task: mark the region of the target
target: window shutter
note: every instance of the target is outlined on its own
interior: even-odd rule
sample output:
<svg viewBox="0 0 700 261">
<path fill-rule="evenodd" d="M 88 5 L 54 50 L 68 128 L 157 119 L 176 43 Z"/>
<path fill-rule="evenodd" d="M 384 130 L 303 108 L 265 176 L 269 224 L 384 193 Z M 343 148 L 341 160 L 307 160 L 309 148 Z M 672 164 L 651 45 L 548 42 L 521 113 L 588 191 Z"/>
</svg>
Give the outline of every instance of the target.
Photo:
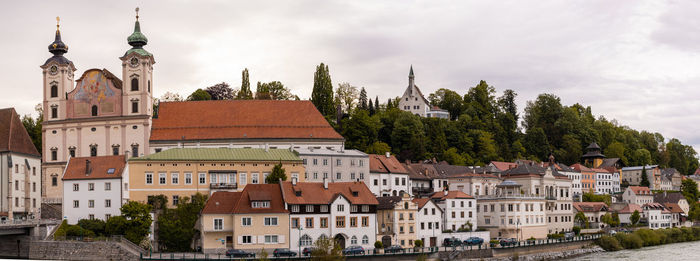
<svg viewBox="0 0 700 261">
<path fill-rule="evenodd" d="M 260 235 L 259 237 L 258 235 L 258 243 L 263 244 L 265 243 L 265 237 L 264 235 Z"/>
<path fill-rule="evenodd" d="M 251 242 L 252 244 L 256 244 L 257 242 L 256 238 L 257 240 L 257 237 L 255 236 L 251 236 Z"/>
<path fill-rule="evenodd" d="M 243 237 L 242 236 L 238 236 L 238 244 L 242 244 L 243 242 Z"/>
<path fill-rule="evenodd" d="M 285 243 L 285 236 L 283 235 L 278 235 L 278 243 Z"/>
</svg>

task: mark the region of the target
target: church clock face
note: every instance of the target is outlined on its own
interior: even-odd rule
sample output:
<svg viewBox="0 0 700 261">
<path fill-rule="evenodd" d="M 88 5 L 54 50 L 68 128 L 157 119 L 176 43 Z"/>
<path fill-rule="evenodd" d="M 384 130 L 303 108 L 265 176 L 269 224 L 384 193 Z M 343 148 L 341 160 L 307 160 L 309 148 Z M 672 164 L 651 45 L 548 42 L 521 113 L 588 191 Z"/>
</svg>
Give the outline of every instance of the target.
<svg viewBox="0 0 700 261">
<path fill-rule="evenodd" d="M 134 67 L 138 66 L 139 62 L 138 58 L 134 57 L 132 59 L 131 57 L 130 64 L 133 68 Z"/>
<path fill-rule="evenodd" d="M 58 69 L 56 65 L 52 65 L 49 70 L 50 74 L 52 75 L 56 75 L 58 71 Z"/>
</svg>

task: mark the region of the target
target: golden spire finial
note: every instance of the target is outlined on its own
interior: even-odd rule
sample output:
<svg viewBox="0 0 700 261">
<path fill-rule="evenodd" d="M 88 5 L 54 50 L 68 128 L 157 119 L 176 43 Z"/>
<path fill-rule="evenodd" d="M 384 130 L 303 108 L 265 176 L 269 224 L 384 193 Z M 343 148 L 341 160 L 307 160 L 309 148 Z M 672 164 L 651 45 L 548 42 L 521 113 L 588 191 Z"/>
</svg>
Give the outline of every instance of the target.
<svg viewBox="0 0 700 261">
<path fill-rule="evenodd" d="M 57 29 L 58 31 L 60 24 L 59 26 L 60 21 L 60 17 L 58 16 L 56 17 L 57 25 Z"/>
<path fill-rule="evenodd" d="M 139 14 L 138 16 L 139 8 L 140 7 L 136 7 L 135 9 L 136 13 L 136 19 L 138 22 Z"/>
</svg>

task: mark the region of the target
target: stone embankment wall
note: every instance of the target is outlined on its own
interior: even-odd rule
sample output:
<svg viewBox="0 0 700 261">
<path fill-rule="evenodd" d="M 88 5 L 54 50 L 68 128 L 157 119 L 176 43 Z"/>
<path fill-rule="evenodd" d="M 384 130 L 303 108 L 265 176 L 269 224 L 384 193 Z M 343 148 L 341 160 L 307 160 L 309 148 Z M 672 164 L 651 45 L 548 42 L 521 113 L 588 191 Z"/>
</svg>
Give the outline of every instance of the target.
<svg viewBox="0 0 700 261">
<path fill-rule="evenodd" d="M 140 257 L 132 252 L 127 250 L 117 242 L 105 241 L 91 242 L 69 241 L 32 241 L 29 253 L 29 259 L 69 260 L 120 260 L 135 261 L 140 260 Z"/>
<path fill-rule="evenodd" d="M 493 257 L 512 257 L 514 253 L 518 253 L 519 256 L 529 255 L 533 254 L 554 252 L 561 252 L 574 250 L 581 249 L 592 246 L 593 241 L 579 241 L 575 242 L 570 242 L 564 243 L 552 244 L 529 246 L 513 248 L 493 249 Z"/>
</svg>

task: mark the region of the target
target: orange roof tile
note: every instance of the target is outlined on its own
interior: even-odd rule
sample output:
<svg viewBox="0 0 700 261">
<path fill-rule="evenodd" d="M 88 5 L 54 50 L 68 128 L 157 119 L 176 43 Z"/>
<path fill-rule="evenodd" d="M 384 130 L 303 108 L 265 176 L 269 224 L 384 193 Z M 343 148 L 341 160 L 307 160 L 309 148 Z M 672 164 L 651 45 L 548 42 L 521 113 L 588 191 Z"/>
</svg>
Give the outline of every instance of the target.
<svg viewBox="0 0 700 261">
<path fill-rule="evenodd" d="M 344 138 L 333 129 L 310 101 L 249 100 L 213 100 L 207 101 L 165 102 L 159 104 L 158 116 L 153 119 L 150 141 L 203 140 L 238 139 L 316 139 L 344 140 Z"/>
<path fill-rule="evenodd" d="M 672 203 L 664 203 L 666 204 L 662 204 L 672 213 L 684 213 L 684 212 L 678 204 Z"/>
<path fill-rule="evenodd" d="M 495 167 L 500 170 L 503 171 L 513 168 L 517 167 L 518 165 L 517 163 L 509 162 L 491 161 L 490 163 L 494 165 L 494 167 Z"/>
<path fill-rule="evenodd" d="M 643 211 L 639 205 L 630 203 L 631 204 L 627 204 L 624 208 L 617 212 L 620 213 L 633 213 L 635 210 L 639 212 L 639 213 L 643 212 Z"/>
<path fill-rule="evenodd" d="M 370 172 L 379 173 L 407 174 L 409 173 L 404 166 L 397 160 L 395 156 L 391 155 L 388 158 L 384 155 L 369 154 L 370 164 Z"/>
<path fill-rule="evenodd" d="M 608 206 L 603 202 L 573 202 L 573 207 L 579 212 L 592 212 L 607 211 Z"/>
<path fill-rule="evenodd" d="M 638 195 L 652 195 L 650 190 L 649 187 L 639 186 L 629 186 L 628 188 L 632 190 L 632 192 Z"/>
<path fill-rule="evenodd" d="M 281 185 L 284 199 L 287 204 L 330 204 L 337 196 L 341 195 L 347 199 L 353 204 L 360 205 L 377 205 L 379 204 L 376 198 L 363 182 L 334 182 L 328 184 L 328 189 L 324 189 L 322 182 L 298 182 L 295 186 L 290 182 L 282 182 Z M 301 192 L 300 196 L 295 195 L 297 191 Z M 353 196 L 353 192 L 357 192 L 357 196 Z"/>
<path fill-rule="evenodd" d="M 288 213 L 285 207 L 280 186 L 279 184 L 248 184 L 243 191 L 238 202 L 234 208 L 233 213 L 238 214 L 272 213 Z M 252 208 L 251 201 L 270 201 L 270 208 Z"/>
<path fill-rule="evenodd" d="M 126 164 L 126 155 L 118 155 L 116 156 L 80 157 L 71 158 L 68 163 L 66 168 L 62 180 L 98 179 L 122 178 L 121 177 Z M 90 170 L 86 172 L 87 166 L 87 161 L 90 160 Z"/>
<path fill-rule="evenodd" d="M 213 193 L 206 203 L 202 210 L 202 214 L 229 214 L 233 213 L 233 209 L 239 200 L 241 196 L 242 192 L 235 192 L 219 191 Z"/>
<path fill-rule="evenodd" d="M 8 151 L 36 156 L 41 156 L 34 145 L 19 116 L 13 108 L 6 108 L 4 109 L 0 109 L 0 152 Z"/>
<path fill-rule="evenodd" d="M 569 167 L 579 172 L 594 172 L 593 170 L 579 163 L 577 163 L 572 165 Z"/>
<path fill-rule="evenodd" d="M 461 191 L 456 191 L 452 190 L 454 191 L 448 191 L 447 195 L 444 194 L 444 191 L 436 192 L 431 195 L 431 198 L 434 199 L 444 200 L 449 199 L 473 199 L 473 197 Z"/>
</svg>

